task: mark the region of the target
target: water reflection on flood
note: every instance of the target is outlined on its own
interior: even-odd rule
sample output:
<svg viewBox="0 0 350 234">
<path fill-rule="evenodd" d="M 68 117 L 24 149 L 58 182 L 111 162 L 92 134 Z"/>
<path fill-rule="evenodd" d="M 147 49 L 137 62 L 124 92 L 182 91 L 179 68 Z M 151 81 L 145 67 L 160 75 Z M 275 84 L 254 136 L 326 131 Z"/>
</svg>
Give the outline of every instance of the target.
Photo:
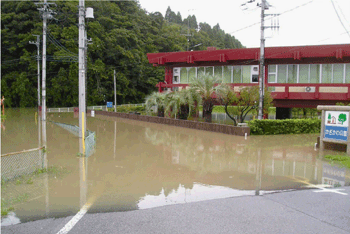
<svg viewBox="0 0 350 234">
<path fill-rule="evenodd" d="M 79 157 L 79 138 L 51 122 L 47 123 L 48 166 L 63 166 L 71 172 L 59 178 L 50 178 L 46 181 L 49 195 L 45 195 L 45 189 L 40 190 L 43 194 L 21 204 L 15 206 L 15 215 L 23 222 L 50 217 L 63 217 L 77 213 L 84 204 L 91 203 L 90 212 L 108 212 L 141 209 L 165 205 L 239 196 L 261 194 L 290 189 L 301 189 L 312 184 L 322 184 L 327 183 L 333 186 L 346 186 L 350 184 L 349 170 L 330 165 L 319 158 L 319 152 L 314 150 L 317 135 L 262 136 L 238 137 L 222 134 L 128 120 L 99 116 L 95 118 L 88 117 L 87 128 L 96 133 L 96 152 L 88 158 Z M 2 154 L 37 146 L 37 124 L 35 126 L 34 111 L 28 111 L 24 114 L 13 111 L 7 114 L 6 131 L 2 131 Z M 67 124 L 78 125 L 78 119 L 73 117 L 73 113 L 48 114 L 48 120 Z M 14 189 L 21 190 L 23 186 L 19 186 Z M 40 186 L 45 186 L 45 179 Z"/>
</svg>

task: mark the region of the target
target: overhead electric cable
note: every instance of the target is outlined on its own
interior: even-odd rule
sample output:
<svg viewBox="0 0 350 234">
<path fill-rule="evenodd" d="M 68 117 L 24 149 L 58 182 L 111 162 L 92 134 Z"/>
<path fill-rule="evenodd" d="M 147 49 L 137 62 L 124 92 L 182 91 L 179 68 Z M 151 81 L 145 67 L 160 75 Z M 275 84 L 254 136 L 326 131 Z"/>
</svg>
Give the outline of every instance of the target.
<svg viewBox="0 0 350 234">
<path fill-rule="evenodd" d="M 296 7 L 283 12 L 278 15 L 280 15 L 293 11 L 299 8 L 307 5 L 313 2 L 315 0 L 312 0 L 308 2 L 303 4 Z M 232 34 L 243 30 L 259 24 L 262 22 L 255 22 L 257 23 L 252 24 L 240 29 L 234 31 L 227 34 Z M 272 17 L 267 17 L 267 18 L 266 20 L 272 19 L 270 18 Z"/>
<path fill-rule="evenodd" d="M 350 33 L 349 32 L 343 23 L 341 19 L 335 6 L 333 0 L 331 0 L 332 4 L 334 9 L 341 24 L 347 33 L 350 39 Z"/>
</svg>

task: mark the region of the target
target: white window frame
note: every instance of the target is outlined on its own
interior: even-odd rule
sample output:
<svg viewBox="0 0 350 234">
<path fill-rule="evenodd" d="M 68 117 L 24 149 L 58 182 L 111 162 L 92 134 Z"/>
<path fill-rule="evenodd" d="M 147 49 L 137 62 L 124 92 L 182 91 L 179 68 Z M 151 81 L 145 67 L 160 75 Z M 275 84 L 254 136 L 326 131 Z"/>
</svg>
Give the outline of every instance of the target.
<svg viewBox="0 0 350 234">
<path fill-rule="evenodd" d="M 276 64 L 272 64 L 274 65 L 267 65 L 270 66 L 276 66 L 276 71 L 274 72 L 270 72 L 269 67 L 268 70 L 268 83 L 277 83 L 278 68 L 278 65 Z M 275 75 L 275 79 L 274 82 L 270 82 L 269 80 L 269 76 L 271 75 Z M 256 83 L 255 81 L 254 83 Z"/>
<path fill-rule="evenodd" d="M 346 63 L 344 63 L 343 66 L 343 82 L 345 85 L 346 81 Z"/>
</svg>

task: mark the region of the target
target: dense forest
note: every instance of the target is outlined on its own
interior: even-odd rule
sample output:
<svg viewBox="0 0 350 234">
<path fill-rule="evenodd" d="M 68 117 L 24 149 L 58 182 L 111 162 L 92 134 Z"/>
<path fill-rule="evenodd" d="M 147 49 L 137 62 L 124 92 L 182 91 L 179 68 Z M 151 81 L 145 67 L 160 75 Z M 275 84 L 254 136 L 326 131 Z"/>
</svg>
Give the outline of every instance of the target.
<svg viewBox="0 0 350 234">
<path fill-rule="evenodd" d="M 94 9 L 94 19 L 86 20 L 87 37 L 92 39 L 92 44 L 88 45 L 87 56 L 87 105 L 105 105 L 107 101 L 113 101 L 113 73 L 116 69 L 118 104 L 144 102 L 145 96 L 155 90 L 156 83 L 164 80 L 164 67 L 154 67 L 147 61 L 147 53 L 183 51 L 190 50 L 203 50 L 210 45 L 219 49 L 230 48 L 242 48 L 241 43 L 231 35 L 225 33 L 218 24 L 213 27 L 206 23 L 198 23 L 194 14 L 182 20 L 180 13 L 174 13 L 169 6 L 164 16 L 159 12 L 148 13 L 146 9 L 142 9 L 138 2 L 130 1 L 86 1 L 85 5 Z M 34 2 L 26 1 L 6 1 L 1 3 L 1 95 L 5 97 L 5 107 L 35 107 L 37 103 L 37 47 L 28 41 L 36 41 L 35 35 L 42 35 L 43 22 L 41 16 Z M 50 5 L 50 9 L 57 13 L 48 21 L 47 42 L 47 107 L 54 107 L 78 106 L 78 1 L 55 1 L 56 5 Z M 39 47 L 42 54 L 42 36 Z"/>
</svg>

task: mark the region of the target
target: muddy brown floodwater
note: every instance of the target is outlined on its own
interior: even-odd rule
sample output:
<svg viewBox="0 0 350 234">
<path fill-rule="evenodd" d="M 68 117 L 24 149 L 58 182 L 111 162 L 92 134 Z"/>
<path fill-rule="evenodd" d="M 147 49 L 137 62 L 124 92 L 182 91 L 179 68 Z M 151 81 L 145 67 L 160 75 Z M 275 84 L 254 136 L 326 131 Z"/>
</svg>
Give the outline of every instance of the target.
<svg viewBox="0 0 350 234">
<path fill-rule="evenodd" d="M 2 198 L 15 194 L 27 194 L 27 199 L 14 205 L 14 211 L 11 215 L 16 222 L 24 222 L 51 217 L 63 217 L 76 214 L 85 203 L 92 204 L 88 213 L 125 211 L 173 204 L 239 196 L 254 195 L 296 189 L 306 189 L 309 185 L 328 184 L 335 186 L 350 186 L 350 170 L 327 163 L 314 147 L 318 134 L 263 136 L 251 136 L 247 138 L 196 130 L 101 116 L 87 117 L 87 128 L 96 134 L 96 144 L 94 153 L 86 158 L 79 157 L 79 137 L 53 122 L 78 125 L 79 120 L 71 113 L 48 114 L 47 123 L 47 152 L 48 166 L 66 170 L 59 176 L 43 176 L 34 179 L 32 184 L 19 184 L 13 183 L 2 190 Z M 21 109 L 6 110 L 6 117 L 1 135 L 1 153 L 4 154 L 38 147 L 38 126 L 35 110 Z M 6 225 L 7 221 L 3 219 L 1 224 Z"/>
</svg>

